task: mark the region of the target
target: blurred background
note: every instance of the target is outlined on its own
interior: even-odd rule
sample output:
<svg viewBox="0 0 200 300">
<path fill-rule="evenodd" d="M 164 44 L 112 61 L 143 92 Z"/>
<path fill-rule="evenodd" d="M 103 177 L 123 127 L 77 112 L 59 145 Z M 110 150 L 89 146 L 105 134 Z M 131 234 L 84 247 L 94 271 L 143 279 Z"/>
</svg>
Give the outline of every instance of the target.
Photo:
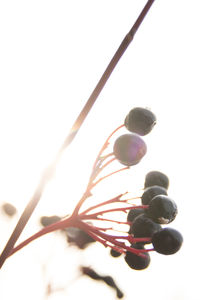
<svg viewBox="0 0 200 300">
<path fill-rule="evenodd" d="M 0 299 L 59 300 L 84 298 L 95 299 L 116 299 L 115 291 L 104 284 L 82 276 L 79 269 L 80 265 L 91 266 L 102 275 L 111 275 L 125 294 L 124 299 L 200 300 L 197 273 L 199 269 L 198 249 L 199 245 L 199 197 L 198 193 L 200 152 L 199 135 L 199 103 L 200 93 L 199 86 L 200 54 L 199 31 L 200 26 L 199 11 L 199 0 L 156 1 L 130 46 L 113 73 L 73 143 L 65 152 L 57 167 L 55 175 L 47 186 L 40 202 L 33 214 L 19 240 L 23 240 L 41 228 L 39 221 L 41 215 L 65 215 L 71 212 L 84 190 L 94 160 L 101 146 L 107 137 L 117 126 L 122 124 L 127 113 L 135 106 L 149 107 L 157 115 L 157 124 L 152 132 L 144 138 L 148 147 L 148 151 L 142 162 L 124 174 L 117 175 L 100 186 L 96 191 L 96 196 L 104 200 L 114 195 L 128 190 L 138 196 L 143 188 L 145 174 L 152 170 L 158 170 L 168 175 L 170 179 L 169 195 L 176 201 L 179 211 L 177 218 L 170 226 L 180 231 L 184 237 L 184 244 L 179 252 L 171 256 L 163 256 L 156 253 L 151 254 L 151 265 L 145 271 L 135 271 L 128 268 L 122 257 L 115 259 L 109 255 L 109 250 L 100 245 L 94 244 L 83 251 L 73 247 L 68 247 L 66 240 L 61 233 L 52 233 L 34 242 L 8 259 L 0 272 Z M 11 218 L 1 209 L 0 216 L 0 251 L 2 251 L 20 215 L 33 193 L 43 171 L 55 156 L 77 116 L 125 35 L 129 31 L 146 1 L 138 0 L 66 1 L 23 1 L 1 0 L 0 5 L 0 136 L 1 140 L 0 153 L 0 206 L 7 202 L 17 207 L 17 213 Z"/>
</svg>

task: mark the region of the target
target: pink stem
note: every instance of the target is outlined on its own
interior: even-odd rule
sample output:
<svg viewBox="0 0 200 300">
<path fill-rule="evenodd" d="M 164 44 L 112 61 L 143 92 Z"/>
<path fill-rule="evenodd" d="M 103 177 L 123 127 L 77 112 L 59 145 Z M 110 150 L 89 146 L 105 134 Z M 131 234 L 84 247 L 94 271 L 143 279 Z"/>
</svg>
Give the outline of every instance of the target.
<svg viewBox="0 0 200 300">
<path fill-rule="evenodd" d="M 94 219 L 99 215 L 100 215 L 111 212 L 115 212 L 119 211 L 126 212 L 126 210 L 136 209 L 141 208 L 146 209 L 150 206 L 148 205 L 136 205 L 138 206 L 134 205 L 136 206 L 132 206 L 126 207 L 116 208 L 100 211 L 96 213 L 88 215 L 87 215 L 83 218 L 87 217 L 88 219 L 91 218 L 89 219 Z"/>
<path fill-rule="evenodd" d="M 126 236 L 117 236 L 117 239 L 125 239 L 131 243 L 131 244 L 134 243 L 151 241 L 151 238 L 148 237 L 136 238 L 130 235 Z"/>
<path fill-rule="evenodd" d="M 125 202 L 125 200 L 120 200 L 120 198 L 124 195 L 128 193 L 129 192 L 125 192 L 127 193 L 121 194 L 111 199 L 100 203 L 94 206 L 92 206 L 87 209 L 80 214 L 81 215 L 83 215 L 92 210 L 101 206 L 103 206 L 111 203 L 118 202 Z"/>
<path fill-rule="evenodd" d="M 114 158 L 110 160 L 96 173 L 98 174 L 95 174 L 95 178 L 90 177 L 90 179 L 86 189 L 86 191 L 82 197 L 79 201 L 74 210 L 73 215 L 74 216 L 78 215 L 78 213 L 82 205 L 88 197 L 93 186 L 92 185 L 93 183 L 92 182 L 101 171 L 108 165 L 113 161 L 116 159 Z"/>
<path fill-rule="evenodd" d="M 115 160 L 117 159 L 114 157 L 111 159 L 100 168 L 99 167 L 98 171 L 95 172 L 95 176 L 93 173 L 92 176 L 91 175 L 90 179 L 88 187 L 89 185 L 91 189 L 93 186 L 92 187 L 92 183 L 94 180 L 100 173 L 101 172 L 111 163 Z"/>
<path fill-rule="evenodd" d="M 129 169 L 131 167 L 126 167 L 122 168 L 118 170 L 108 174 L 109 175 L 106 175 L 97 180 L 96 182 L 92 184 L 91 189 L 97 185 L 98 183 L 107 178 L 119 172 Z M 101 171 L 103 170 L 101 169 L 100 169 Z"/>
<path fill-rule="evenodd" d="M 122 254 L 125 254 L 127 252 L 123 249 L 113 245 L 109 245 L 110 248 Z"/>
<path fill-rule="evenodd" d="M 80 228 L 87 232 L 88 234 L 92 232 L 93 233 L 96 235 L 100 236 L 102 238 L 106 240 L 104 241 L 110 242 L 110 243 L 115 245 L 123 249 L 125 249 L 130 252 L 134 253 L 137 255 L 144 257 L 144 253 L 143 255 L 142 252 L 146 252 L 149 250 L 147 249 L 138 249 L 132 248 L 128 246 L 125 245 L 125 243 L 117 241 L 118 237 L 116 236 L 109 235 L 100 231 L 97 230 L 88 224 L 84 223 L 85 222 L 80 222 L 79 224 L 79 228 Z M 107 247 L 108 246 L 110 245 L 106 243 Z M 105 244 L 104 245 L 105 247 Z"/>
<path fill-rule="evenodd" d="M 94 164 L 93 167 L 93 171 L 94 171 L 99 160 L 99 159 L 103 152 L 107 147 L 109 145 L 109 141 L 114 134 L 121 128 L 124 127 L 124 124 L 121 125 L 114 130 L 109 136 L 106 140 L 104 144 L 100 150 L 98 154 Z"/>
<path fill-rule="evenodd" d="M 8 255 L 10 256 L 12 255 L 27 245 L 31 242 L 40 237 L 48 233 L 50 233 L 54 231 L 63 229 L 68 227 L 72 227 L 75 226 L 76 222 L 76 220 L 72 219 L 72 217 L 67 218 L 69 219 L 62 220 L 47 226 L 27 239 L 11 250 L 10 254 Z"/>
<path fill-rule="evenodd" d="M 131 222 L 126 222 L 114 220 L 105 218 L 101 218 L 97 217 L 96 219 L 95 217 L 95 220 L 100 221 L 114 222 L 114 223 L 126 225 L 131 225 Z M 87 220 L 87 218 L 83 218 L 86 220 Z"/>
</svg>

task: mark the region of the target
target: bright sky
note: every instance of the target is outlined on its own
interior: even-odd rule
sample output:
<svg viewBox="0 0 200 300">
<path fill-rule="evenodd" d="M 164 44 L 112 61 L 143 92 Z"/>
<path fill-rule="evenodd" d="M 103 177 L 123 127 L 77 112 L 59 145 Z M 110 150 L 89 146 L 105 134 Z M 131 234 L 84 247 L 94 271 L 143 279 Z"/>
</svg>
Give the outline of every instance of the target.
<svg viewBox="0 0 200 300">
<path fill-rule="evenodd" d="M 55 293 L 48 300 L 77 299 L 87 297 L 87 299 L 104 299 L 115 300 L 115 294 L 107 287 L 83 278 L 76 280 L 76 269 L 80 262 L 93 265 L 102 273 L 113 275 L 121 288 L 126 294 L 126 299 L 139 299 L 186 300 L 200 300 L 196 272 L 200 266 L 196 256 L 199 243 L 196 239 L 199 234 L 197 230 L 200 204 L 196 191 L 199 185 L 199 101 L 200 95 L 199 86 L 200 54 L 199 31 L 200 25 L 198 0 L 185 1 L 181 0 L 156 1 L 131 45 L 117 67 L 88 117 L 74 143 L 66 151 L 54 177 L 48 186 L 21 239 L 28 237 L 38 229 L 38 217 L 43 214 L 67 214 L 72 210 L 85 186 L 93 161 L 106 137 L 119 125 L 123 122 L 128 111 L 135 106 L 149 107 L 157 116 L 158 122 L 152 133 L 145 138 L 148 148 L 148 153 L 141 163 L 132 170 L 129 176 L 120 177 L 123 193 L 127 185 L 137 191 L 141 190 L 145 174 L 151 170 L 159 170 L 167 174 L 170 179 L 169 193 L 177 203 L 179 210 L 177 218 L 170 226 L 180 230 L 184 237 L 184 245 L 180 252 L 172 256 L 152 255 L 152 262 L 148 270 L 137 272 L 128 268 L 122 259 L 116 260 L 110 258 L 107 250 L 101 246 L 89 249 L 83 253 L 76 252 L 72 249 L 66 250 L 66 244 L 62 238 L 53 234 L 36 241 L 8 260 L 0 273 L 0 300 L 11 300 L 15 294 L 16 299 L 47 300 L 44 296 L 44 282 L 52 281 L 55 287 L 67 285 L 66 290 Z M 0 5 L 0 133 L 1 140 L 0 155 L 0 202 L 7 201 L 13 203 L 18 209 L 20 214 L 33 193 L 42 172 L 54 156 L 62 143 L 74 121 L 120 43 L 133 24 L 146 1 L 139 0 L 81 1 L 23 1 L 1 0 Z M 9 222 L 5 216 L 0 215 L 0 224 L 1 250 L 3 248 L 16 223 L 17 218 Z M 104 195 L 106 201 L 106 195 L 119 185 L 119 181 L 106 187 Z"/>
</svg>

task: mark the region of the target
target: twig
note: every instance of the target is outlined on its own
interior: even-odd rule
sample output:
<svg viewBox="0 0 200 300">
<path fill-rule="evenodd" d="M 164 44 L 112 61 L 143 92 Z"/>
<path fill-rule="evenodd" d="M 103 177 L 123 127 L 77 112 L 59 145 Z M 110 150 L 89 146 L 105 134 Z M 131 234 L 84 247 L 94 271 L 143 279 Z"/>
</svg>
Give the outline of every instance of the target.
<svg viewBox="0 0 200 300">
<path fill-rule="evenodd" d="M 123 207 L 110 209 L 104 210 L 91 214 L 81 216 L 81 219 L 95 219 L 99 216 L 97 215 L 102 215 L 106 213 L 115 212 L 119 211 L 120 212 L 126 212 L 128 210 L 134 209 L 138 209 L 143 208 L 141 209 L 146 209 L 150 206 L 148 205 L 133 205 L 135 206 Z"/>
</svg>

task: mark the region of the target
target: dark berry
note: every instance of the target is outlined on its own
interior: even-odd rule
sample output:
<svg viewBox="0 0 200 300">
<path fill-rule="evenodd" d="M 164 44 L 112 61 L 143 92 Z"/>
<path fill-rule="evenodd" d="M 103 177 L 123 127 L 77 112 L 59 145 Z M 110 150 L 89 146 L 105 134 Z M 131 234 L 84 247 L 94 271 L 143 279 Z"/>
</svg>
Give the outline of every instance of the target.
<svg viewBox="0 0 200 300">
<path fill-rule="evenodd" d="M 149 133 L 152 129 L 156 123 L 156 116 L 149 110 L 145 108 L 139 107 L 135 107 L 137 108 L 132 109 L 126 117 L 124 123 L 126 128 L 130 131 L 138 134 L 142 136 L 143 136 Z"/>
<path fill-rule="evenodd" d="M 144 205 L 148 205 L 149 203 L 155 196 L 160 195 L 167 195 L 167 190 L 163 187 L 155 185 L 156 186 L 152 186 L 145 189 L 141 198 L 142 204 Z"/>
<path fill-rule="evenodd" d="M 61 220 L 61 218 L 59 216 L 55 215 L 51 216 L 42 216 L 40 219 L 40 221 L 41 225 L 45 227 Z"/>
<path fill-rule="evenodd" d="M 8 203 L 4 203 L 2 206 L 3 213 L 4 212 L 7 216 L 11 217 L 15 215 L 17 211 L 15 207 L 16 206 L 11 205 L 13 204 Z"/>
<path fill-rule="evenodd" d="M 148 267 L 150 263 L 150 256 L 148 252 L 143 252 L 141 253 L 145 256 L 140 256 L 129 251 L 127 251 L 124 259 L 130 268 L 137 270 L 142 270 Z M 144 247 L 140 245 L 134 244 L 130 247 L 137 249 L 144 249 Z"/>
<path fill-rule="evenodd" d="M 118 137 L 114 144 L 114 146 L 113 151 L 116 158 L 123 164 L 127 166 L 131 166 L 137 164 L 142 158 L 146 153 L 147 149 L 147 147 L 145 143 L 139 135 L 135 134 L 125 134 L 119 137 Z"/>
<path fill-rule="evenodd" d="M 155 222 L 161 224 L 167 224 L 173 221 L 175 218 L 178 212 L 176 203 L 175 203 L 172 199 L 165 195 L 157 195 L 150 201 L 148 209 L 146 211 L 147 216 L 153 220 Z"/>
<path fill-rule="evenodd" d="M 130 229 L 129 233 L 135 235 L 133 236 L 137 238 L 142 237 L 149 237 L 149 238 L 153 236 L 153 234 L 161 229 L 161 226 L 146 216 L 146 214 L 142 214 L 137 217 L 136 217 L 131 226 Z M 147 243 L 151 243 L 149 242 L 144 242 Z"/>
<path fill-rule="evenodd" d="M 156 251 L 162 254 L 168 255 L 176 253 L 180 248 L 183 242 L 183 238 L 181 234 L 176 230 L 171 228 L 165 228 L 155 233 L 152 238 L 152 243 Z"/>
<path fill-rule="evenodd" d="M 113 249 L 110 250 L 110 255 L 113 257 L 117 257 L 121 256 L 122 253 L 119 252 Z"/>
<path fill-rule="evenodd" d="M 78 228 L 74 227 L 70 227 L 65 229 L 67 235 L 67 239 L 68 243 L 75 245 L 80 249 L 84 249 L 91 243 L 95 242 L 95 240 L 89 235 L 84 231 Z"/>
<path fill-rule="evenodd" d="M 168 189 L 169 184 L 169 180 L 167 176 L 163 173 L 158 171 L 152 171 L 148 173 L 145 178 L 145 182 L 144 186 L 145 188 L 148 187 L 156 185 L 164 187 L 166 189 Z"/>
<path fill-rule="evenodd" d="M 144 209 L 140 208 L 137 208 L 129 210 L 127 217 L 127 221 L 129 222 L 133 222 L 134 219 L 141 214 L 142 214 L 146 211 Z"/>
</svg>

